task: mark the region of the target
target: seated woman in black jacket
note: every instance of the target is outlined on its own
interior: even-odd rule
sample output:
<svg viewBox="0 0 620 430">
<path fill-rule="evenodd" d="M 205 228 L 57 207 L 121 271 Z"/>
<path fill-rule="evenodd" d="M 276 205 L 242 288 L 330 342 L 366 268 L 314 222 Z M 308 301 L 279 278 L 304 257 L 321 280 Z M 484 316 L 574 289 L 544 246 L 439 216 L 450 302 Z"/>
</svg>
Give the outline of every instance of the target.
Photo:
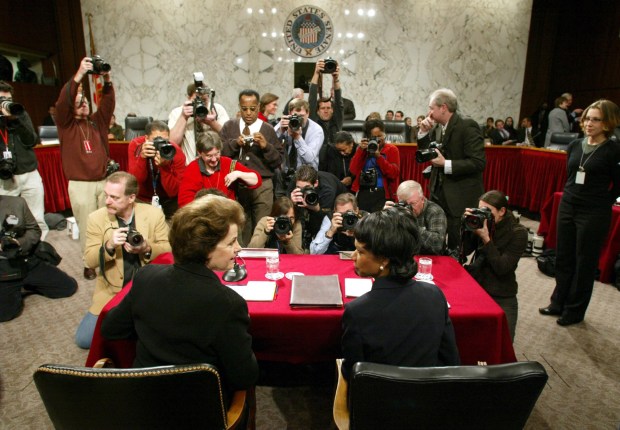
<svg viewBox="0 0 620 430">
<path fill-rule="evenodd" d="M 465 266 L 467 270 L 505 312 L 507 318 L 511 336 L 514 342 L 518 312 L 516 270 L 519 261 L 527 245 L 528 235 L 527 229 L 519 223 L 508 208 L 508 199 L 502 191 L 493 190 L 487 192 L 480 197 L 479 207 L 487 212 L 478 216 L 475 210 L 470 208 L 466 209 L 463 223 L 466 228 L 463 239 L 464 255 L 475 252 L 470 265 Z"/>
</svg>

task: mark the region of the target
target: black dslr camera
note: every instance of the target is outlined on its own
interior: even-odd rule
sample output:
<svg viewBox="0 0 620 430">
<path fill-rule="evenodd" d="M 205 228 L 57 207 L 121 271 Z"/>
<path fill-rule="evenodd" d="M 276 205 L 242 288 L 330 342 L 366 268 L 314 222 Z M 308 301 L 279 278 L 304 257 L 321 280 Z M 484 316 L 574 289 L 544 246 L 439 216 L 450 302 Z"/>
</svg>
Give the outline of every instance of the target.
<svg viewBox="0 0 620 430">
<path fill-rule="evenodd" d="M 443 146 L 439 143 L 435 142 L 431 142 L 428 149 L 417 150 L 415 156 L 417 162 L 422 163 L 430 161 L 438 156 L 437 150 L 441 150 Z"/>
<path fill-rule="evenodd" d="M 243 139 L 245 145 L 249 147 L 251 147 L 252 146 L 254 142 L 254 138 L 251 136 L 245 136 Z"/>
<path fill-rule="evenodd" d="M 361 172 L 360 179 L 359 183 L 361 187 L 368 188 L 373 188 L 377 186 L 377 182 L 378 176 L 377 172 L 375 168 L 371 168 Z"/>
<path fill-rule="evenodd" d="M 24 112 L 24 108 L 21 104 L 15 103 L 11 100 L 5 97 L 0 97 L 0 109 L 7 111 L 9 114 L 14 116 L 22 114 Z M 2 114 L 0 111 L 0 117 Z"/>
<path fill-rule="evenodd" d="M 0 231 L 0 247 L 3 252 L 19 250 L 20 249 L 20 245 L 16 238 L 16 232 L 12 230 L 19 222 L 18 217 L 12 214 L 8 214 L 5 218 Z"/>
<path fill-rule="evenodd" d="M 93 69 L 86 72 L 89 74 L 101 75 L 104 72 L 108 72 L 112 69 L 111 68 L 110 64 L 105 62 L 101 56 L 97 55 L 93 55 L 91 59 L 91 61 L 93 65 Z"/>
<path fill-rule="evenodd" d="M 139 232 L 131 227 L 130 226 L 127 235 L 127 242 L 134 247 L 139 246 L 143 243 L 144 239 L 143 235 Z"/>
<path fill-rule="evenodd" d="M 289 119 L 289 124 L 288 126 L 290 130 L 295 131 L 299 130 L 301 127 L 302 118 L 296 114 L 292 114 Z"/>
<path fill-rule="evenodd" d="M 329 74 L 333 74 L 337 69 L 338 65 L 337 61 L 329 57 L 324 60 L 324 67 L 322 73 Z"/>
<path fill-rule="evenodd" d="M 0 179 L 5 180 L 11 179 L 16 171 L 16 161 L 12 158 L 2 158 L 0 161 Z"/>
<path fill-rule="evenodd" d="M 487 220 L 487 228 L 492 232 L 492 224 L 494 220 L 493 215 L 490 209 L 486 207 L 480 208 L 475 208 L 471 210 L 471 214 L 464 214 L 462 217 L 462 224 L 466 230 L 471 231 L 475 230 L 480 229 L 484 226 L 484 220 Z"/>
<path fill-rule="evenodd" d="M 355 227 L 359 219 L 359 215 L 352 210 L 349 210 L 343 213 L 342 214 L 342 230 L 345 231 L 353 230 Z"/>
<path fill-rule="evenodd" d="M 375 138 L 370 138 L 368 141 L 368 143 L 367 150 L 370 155 L 374 155 L 378 150 L 379 148 L 379 144 L 377 139 Z"/>
<path fill-rule="evenodd" d="M 195 72 L 193 75 L 194 79 L 195 91 L 196 96 L 193 101 L 194 116 L 200 119 L 204 119 L 208 115 L 210 111 L 213 107 L 213 100 L 215 95 L 215 91 L 205 86 L 203 82 L 204 76 L 202 72 Z M 205 104 L 202 97 L 207 93 L 210 97 L 211 106 L 209 107 Z"/>
<path fill-rule="evenodd" d="M 166 139 L 160 136 L 158 136 L 153 140 L 153 144 L 156 150 L 159 151 L 161 157 L 166 160 L 172 160 L 176 154 L 176 150 L 172 144 Z"/>
<path fill-rule="evenodd" d="M 274 225 L 274 232 L 278 235 L 285 235 L 289 233 L 292 229 L 292 225 L 290 220 L 288 216 L 284 215 L 279 215 L 281 216 L 276 217 Z"/>
<path fill-rule="evenodd" d="M 319 201 L 319 196 L 316 190 L 313 186 L 309 185 L 305 186 L 300 190 L 302 194 L 303 198 L 304 201 L 307 206 L 312 206 L 316 205 Z"/>
</svg>

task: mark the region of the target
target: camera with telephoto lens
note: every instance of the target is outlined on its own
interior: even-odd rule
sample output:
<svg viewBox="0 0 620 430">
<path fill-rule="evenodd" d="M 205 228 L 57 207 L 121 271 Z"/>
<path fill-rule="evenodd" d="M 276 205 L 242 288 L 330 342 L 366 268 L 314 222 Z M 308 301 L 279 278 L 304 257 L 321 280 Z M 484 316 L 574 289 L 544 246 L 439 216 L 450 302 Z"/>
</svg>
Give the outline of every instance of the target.
<svg viewBox="0 0 620 430">
<path fill-rule="evenodd" d="M 134 247 L 139 246 L 143 243 L 144 239 L 143 235 L 140 232 L 130 227 L 127 233 L 127 242 Z"/>
<path fill-rule="evenodd" d="M 410 206 L 407 202 L 403 201 L 400 201 L 396 203 L 395 206 L 397 206 L 409 209 L 410 207 Z"/>
<path fill-rule="evenodd" d="M 11 100 L 5 97 L 0 97 L 0 109 L 7 111 L 11 115 L 19 115 L 23 113 L 24 112 L 24 108 L 21 104 L 15 103 Z M 1 111 L 0 113 L 0 117 L 2 115 Z"/>
<path fill-rule="evenodd" d="M 324 60 L 324 67 L 322 73 L 329 74 L 333 74 L 337 69 L 338 65 L 337 61 L 329 57 Z"/>
<path fill-rule="evenodd" d="M 301 117 L 296 114 L 292 114 L 289 119 L 289 124 L 288 126 L 290 130 L 295 131 L 299 130 L 301 127 Z"/>
<path fill-rule="evenodd" d="M 120 165 L 116 162 L 114 160 L 110 159 L 108 162 L 106 169 L 106 177 L 120 170 Z"/>
<path fill-rule="evenodd" d="M 275 218 L 274 228 L 274 232 L 278 235 L 285 235 L 289 233 L 292 229 L 292 225 L 289 217 L 285 215 L 281 215 Z"/>
<path fill-rule="evenodd" d="M 462 224 L 467 230 L 472 231 L 483 228 L 485 219 L 487 222 L 487 227 L 491 232 L 492 228 L 492 224 L 494 220 L 493 215 L 490 209 L 486 207 L 480 208 L 474 208 L 470 210 L 471 214 L 464 214 L 462 217 Z"/>
<path fill-rule="evenodd" d="M 202 72 L 194 72 L 193 75 L 194 79 L 195 91 L 196 96 L 193 101 L 194 116 L 198 118 L 203 119 L 209 114 L 209 107 L 205 103 L 203 99 L 203 95 L 209 95 L 213 98 L 215 91 L 205 86 L 203 82 L 204 76 Z"/>
<path fill-rule="evenodd" d="M 438 156 L 437 150 L 441 150 L 442 145 L 436 142 L 431 142 L 428 149 L 417 150 L 415 156 L 417 162 L 422 163 L 430 161 Z"/>
<path fill-rule="evenodd" d="M 254 142 L 254 138 L 251 136 L 245 136 L 243 139 L 245 145 L 250 147 L 252 146 Z"/>
<path fill-rule="evenodd" d="M 376 153 L 378 151 L 379 147 L 379 143 L 377 139 L 373 137 L 368 140 L 368 142 L 367 149 L 368 153 L 372 155 Z"/>
<path fill-rule="evenodd" d="M 176 150 L 174 146 L 166 139 L 160 136 L 154 138 L 153 142 L 154 148 L 155 146 L 156 151 L 159 151 L 161 157 L 166 160 L 172 160 L 176 154 Z"/>
<path fill-rule="evenodd" d="M 108 72 L 112 69 L 111 68 L 110 64 L 105 62 L 101 56 L 97 55 L 93 55 L 91 59 L 91 61 L 93 65 L 93 69 L 86 72 L 89 74 L 101 75 L 104 72 Z"/>
<path fill-rule="evenodd" d="M 313 186 L 309 185 L 300 189 L 304 201 L 307 206 L 313 206 L 317 204 L 319 200 L 319 198 L 318 194 L 316 190 Z"/>
<path fill-rule="evenodd" d="M 0 231 L 0 247 L 4 252 L 16 250 L 19 250 L 20 245 L 16 238 L 16 233 L 13 229 L 19 222 L 18 217 L 12 214 L 8 214 L 5 218 Z"/>
<path fill-rule="evenodd" d="M 342 216 L 342 225 L 341 230 L 346 231 L 353 230 L 355 227 L 359 219 L 359 215 L 354 211 L 353 210 L 349 210 L 341 214 Z"/>
<path fill-rule="evenodd" d="M 361 187 L 368 188 L 373 188 L 377 186 L 377 180 L 378 176 L 375 168 L 371 168 L 361 172 L 360 177 L 359 183 Z"/>
<path fill-rule="evenodd" d="M 0 161 L 0 179 L 5 180 L 11 179 L 16 171 L 16 161 L 12 158 L 2 158 Z"/>
</svg>

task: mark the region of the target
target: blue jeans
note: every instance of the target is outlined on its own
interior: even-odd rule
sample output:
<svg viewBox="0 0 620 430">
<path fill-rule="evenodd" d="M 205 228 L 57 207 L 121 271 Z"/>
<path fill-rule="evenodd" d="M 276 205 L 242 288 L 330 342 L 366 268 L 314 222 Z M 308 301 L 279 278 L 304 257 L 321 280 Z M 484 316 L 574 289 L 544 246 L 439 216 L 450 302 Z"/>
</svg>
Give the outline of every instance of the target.
<svg viewBox="0 0 620 430">
<path fill-rule="evenodd" d="M 76 343 L 80 348 L 85 349 L 89 349 L 91 345 L 92 339 L 95 329 L 98 317 L 98 316 L 91 313 L 87 312 L 81 322 L 76 332 L 75 339 Z"/>
</svg>

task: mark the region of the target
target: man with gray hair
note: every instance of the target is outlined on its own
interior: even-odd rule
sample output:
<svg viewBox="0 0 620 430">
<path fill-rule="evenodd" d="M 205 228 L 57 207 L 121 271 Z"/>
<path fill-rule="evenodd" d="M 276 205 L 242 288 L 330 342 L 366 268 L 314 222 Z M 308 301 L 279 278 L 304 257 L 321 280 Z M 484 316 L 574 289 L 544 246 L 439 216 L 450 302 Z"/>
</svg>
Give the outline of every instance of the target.
<svg viewBox="0 0 620 430">
<path fill-rule="evenodd" d="M 397 196 L 399 204 L 408 206 L 412 211 L 415 217 L 420 234 L 420 254 L 425 255 L 442 255 L 445 249 L 447 222 L 446 216 L 442 208 L 437 204 L 425 198 L 422 187 L 418 182 L 412 180 L 408 180 L 401 183 L 397 190 Z M 396 204 L 388 201 L 383 209 Z"/>
<path fill-rule="evenodd" d="M 483 135 L 477 122 L 470 118 L 464 117 L 457 111 L 458 105 L 456 96 L 452 90 L 444 88 L 432 93 L 429 99 L 429 111 L 425 119 L 421 121 L 418 136 L 418 150 L 428 149 L 432 141 L 442 144 L 441 148 L 436 150 L 436 156 L 430 161 L 432 166 L 430 182 L 430 199 L 441 206 L 447 217 L 448 248 L 452 251 L 458 249 L 460 242 L 460 219 L 466 207 L 477 207 L 478 198 L 484 191 L 482 173 L 486 163 Z"/>
</svg>

